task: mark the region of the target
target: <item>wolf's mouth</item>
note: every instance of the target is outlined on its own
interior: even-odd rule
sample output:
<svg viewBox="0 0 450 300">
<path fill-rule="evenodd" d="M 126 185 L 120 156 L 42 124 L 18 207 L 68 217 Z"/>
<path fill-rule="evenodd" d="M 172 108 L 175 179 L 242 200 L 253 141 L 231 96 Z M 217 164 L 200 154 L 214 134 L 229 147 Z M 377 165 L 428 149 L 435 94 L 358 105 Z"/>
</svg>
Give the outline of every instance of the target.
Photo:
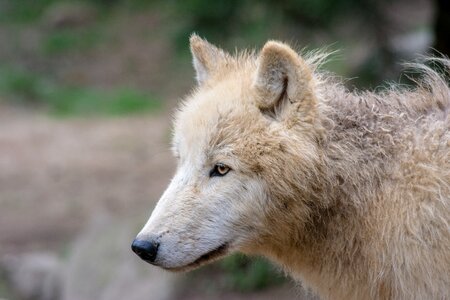
<svg viewBox="0 0 450 300">
<path fill-rule="evenodd" d="M 202 255 L 194 261 L 186 265 L 179 267 L 171 267 L 167 268 L 167 267 L 164 269 L 171 271 L 184 271 L 196 268 L 206 263 L 224 256 L 228 253 L 229 245 L 228 243 L 224 243 L 218 247 Z"/>
</svg>

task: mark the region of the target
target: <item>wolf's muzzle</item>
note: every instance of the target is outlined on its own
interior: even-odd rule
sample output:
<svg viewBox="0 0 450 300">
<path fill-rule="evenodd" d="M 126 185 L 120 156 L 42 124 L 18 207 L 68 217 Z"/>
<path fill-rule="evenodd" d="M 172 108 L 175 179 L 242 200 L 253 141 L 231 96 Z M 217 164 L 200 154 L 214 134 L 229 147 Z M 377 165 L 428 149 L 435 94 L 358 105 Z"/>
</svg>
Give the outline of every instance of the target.
<svg viewBox="0 0 450 300">
<path fill-rule="evenodd" d="M 131 247 L 132 251 L 136 253 L 140 258 L 149 263 L 153 264 L 156 258 L 159 246 L 159 242 L 142 240 L 135 239 L 132 244 Z"/>
</svg>

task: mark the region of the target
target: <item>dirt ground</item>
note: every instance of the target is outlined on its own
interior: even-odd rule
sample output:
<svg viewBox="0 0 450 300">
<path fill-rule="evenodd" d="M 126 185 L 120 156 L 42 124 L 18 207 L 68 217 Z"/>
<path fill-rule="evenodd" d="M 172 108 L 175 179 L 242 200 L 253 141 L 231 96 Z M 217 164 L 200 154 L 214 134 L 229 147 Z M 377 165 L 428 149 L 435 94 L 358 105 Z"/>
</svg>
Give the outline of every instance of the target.
<svg viewBox="0 0 450 300">
<path fill-rule="evenodd" d="M 74 119 L 61 119 L 2 105 L 0 109 L 0 192 L 0 253 L 35 250 L 42 248 L 57 248 L 62 243 L 72 238 L 88 220 L 100 213 L 132 217 L 136 212 L 145 209 L 150 210 L 168 182 L 174 167 L 174 163 L 169 150 L 169 119 L 167 115 L 118 118 Z"/>
</svg>

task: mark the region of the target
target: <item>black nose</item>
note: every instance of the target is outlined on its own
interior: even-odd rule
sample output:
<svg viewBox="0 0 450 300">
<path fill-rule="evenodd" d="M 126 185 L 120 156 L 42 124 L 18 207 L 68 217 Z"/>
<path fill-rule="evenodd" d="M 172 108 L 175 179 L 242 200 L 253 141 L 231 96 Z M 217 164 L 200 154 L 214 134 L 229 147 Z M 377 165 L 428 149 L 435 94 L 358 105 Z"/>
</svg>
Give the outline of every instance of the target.
<svg viewBox="0 0 450 300">
<path fill-rule="evenodd" d="M 131 245 L 132 251 L 136 253 L 140 258 L 147 262 L 152 263 L 155 261 L 157 255 L 159 244 L 159 243 L 155 241 L 151 241 L 141 240 L 135 239 Z"/>
</svg>

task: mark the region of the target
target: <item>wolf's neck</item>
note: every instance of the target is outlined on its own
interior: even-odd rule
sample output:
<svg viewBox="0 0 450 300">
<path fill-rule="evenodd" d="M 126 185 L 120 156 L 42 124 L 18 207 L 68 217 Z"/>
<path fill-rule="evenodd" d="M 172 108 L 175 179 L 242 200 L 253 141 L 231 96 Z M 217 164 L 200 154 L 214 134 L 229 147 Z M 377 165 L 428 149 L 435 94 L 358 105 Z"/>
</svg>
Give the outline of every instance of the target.
<svg viewBox="0 0 450 300">
<path fill-rule="evenodd" d="M 304 279 L 316 288 L 325 282 L 339 284 L 345 274 L 351 274 L 366 263 L 363 248 L 367 213 L 378 199 L 379 192 L 388 179 L 392 162 L 398 152 L 392 139 L 397 138 L 392 134 L 400 123 L 387 117 L 385 112 L 378 112 L 365 103 L 359 103 L 355 100 L 352 107 L 341 108 L 335 103 L 327 105 L 322 112 L 326 129 L 326 136 L 321 146 L 322 156 L 319 168 L 322 184 L 319 191 L 315 191 L 316 199 L 312 200 L 310 218 L 304 227 L 298 230 L 298 235 L 291 239 L 296 242 L 272 252 L 274 259 L 281 263 L 289 273 Z M 320 290 L 332 289 L 336 291 L 341 289 L 337 286 L 331 287 L 320 286 Z M 358 277 L 362 278 L 369 275 L 363 273 L 368 270 L 360 270 Z M 350 278 L 346 285 L 352 285 Z"/>
<path fill-rule="evenodd" d="M 368 294 L 355 295 L 350 293 L 363 290 L 363 286 L 357 286 L 356 278 L 365 282 L 369 282 L 370 274 L 368 263 L 369 259 L 365 256 L 363 247 L 366 228 L 365 214 L 377 199 L 366 197 L 370 195 L 376 195 L 379 188 L 380 179 L 370 180 L 364 175 L 373 172 L 372 174 L 384 172 L 379 166 L 363 166 L 333 158 L 333 164 L 327 167 L 336 169 L 329 172 L 327 181 L 330 186 L 324 186 L 322 197 L 327 199 L 328 205 L 323 207 L 318 206 L 312 207 L 309 221 L 297 231 L 297 236 L 292 237 L 290 241 L 285 241 L 283 246 L 275 248 L 271 254 L 271 258 L 281 264 L 286 271 L 312 289 L 326 298 L 327 292 L 334 291 L 328 298 L 343 299 L 365 299 Z"/>
</svg>

